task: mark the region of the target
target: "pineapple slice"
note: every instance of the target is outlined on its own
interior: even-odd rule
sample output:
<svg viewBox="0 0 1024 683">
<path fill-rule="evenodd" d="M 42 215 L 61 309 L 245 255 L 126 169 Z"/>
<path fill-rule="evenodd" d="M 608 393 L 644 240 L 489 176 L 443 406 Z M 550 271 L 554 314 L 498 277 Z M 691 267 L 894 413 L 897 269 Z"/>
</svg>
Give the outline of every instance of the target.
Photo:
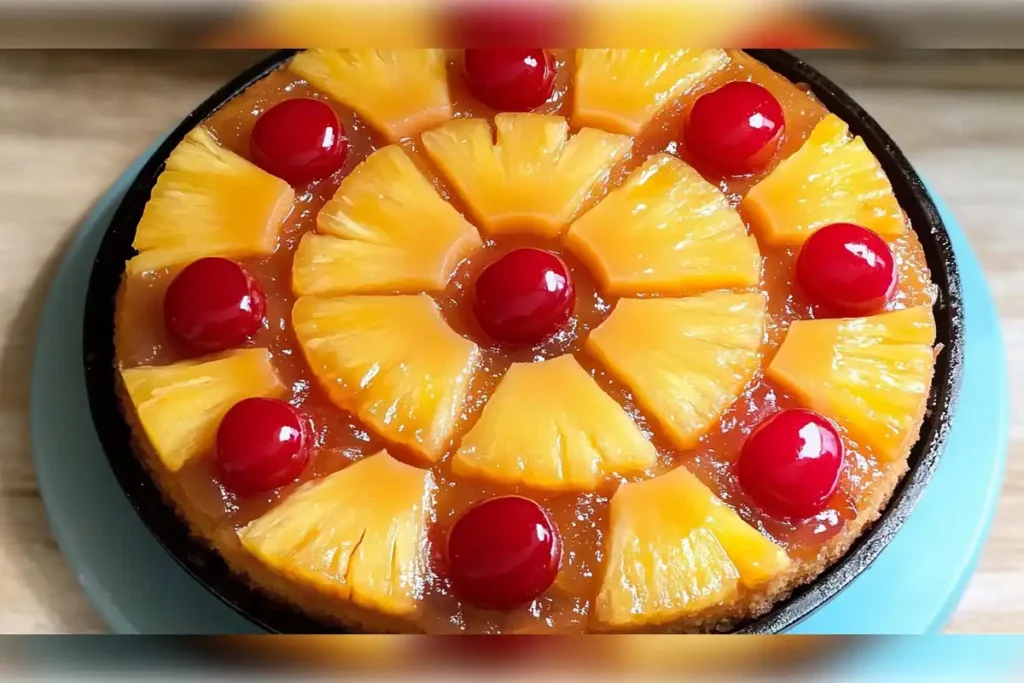
<svg viewBox="0 0 1024 683">
<path fill-rule="evenodd" d="M 636 473 L 654 466 L 656 450 L 617 402 L 603 391 L 571 354 L 546 361 L 513 364 L 486 405 L 479 420 L 465 437 L 453 461 L 453 471 L 458 474 L 482 477 L 502 484 L 522 484 L 544 490 L 595 490 L 606 475 Z"/>
<path fill-rule="evenodd" d="M 683 617 L 694 615 L 712 606 L 732 601 L 738 595 L 739 587 L 755 588 L 788 570 L 791 561 L 784 550 L 745 522 L 683 466 L 648 481 L 623 484 L 611 499 L 610 532 L 606 543 L 605 572 L 596 602 L 595 616 L 599 624 L 609 628 L 637 627 L 668 622 Z"/>
<path fill-rule="evenodd" d="M 573 125 L 577 127 L 589 126 L 627 135 L 637 136 L 661 110 L 703 82 L 712 74 L 726 67 L 730 60 L 726 52 L 720 49 L 649 50 L 645 49 L 579 49 L 576 56 L 577 70 L 574 86 Z"/>
<path fill-rule="evenodd" d="M 760 293 L 713 292 L 691 298 L 622 299 L 604 322 L 592 331 L 586 343 L 586 349 L 597 358 L 621 381 L 631 389 L 641 407 L 658 421 L 669 438 L 680 448 L 692 449 L 735 400 L 761 365 L 760 347 L 764 333 L 766 317 L 764 296 Z"/>
<path fill-rule="evenodd" d="M 289 68 L 314 86 L 355 111 L 394 142 L 440 124 L 453 116 L 449 92 L 445 50 L 441 49 L 309 49 L 292 58 Z"/>
<path fill-rule="evenodd" d="M 930 388 L 934 363 L 935 324 L 930 306 L 920 306 L 863 318 L 793 321 L 777 354 L 767 369 L 767 376 L 795 395 L 809 407 L 835 420 L 846 429 L 853 439 L 870 447 L 873 453 L 885 462 L 907 457 L 910 446 L 917 439 Z"/>
<path fill-rule="evenodd" d="M 324 206 L 316 218 L 318 234 L 306 233 L 294 256 L 293 287 L 296 295 L 442 291 L 459 262 L 482 244 L 479 234 L 454 208 L 440 197 L 434 187 L 400 146 L 392 145 L 373 153 L 343 180 L 333 199 Z"/>
<path fill-rule="evenodd" d="M 861 225 L 890 240 L 901 235 L 906 231 L 906 221 L 885 173 L 860 137 L 851 137 L 846 123 L 833 114 L 828 114 L 813 130 L 805 144 L 750 190 L 740 206 L 764 240 L 774 245 L 799 246 L 816 230 L 828 224 L 843 222 Z"/>
<path fill-rule="evenodd" d="M 415 614 L 422 598 L 426 571 L 427 529 L 435 486 L 430 472 L 397 461 L 383 450 L 346 468 L 303 486 L 274 508 L 238 532 L 243 546 L 268 567 L 294 581 L 303 583 L 366 608 L 402 617 Z"/>
<path fill-rule="evenodd" d="M 280 227 L 292 208 L 295 192 L 286 182 L 271 175 L 218 144 L 207 129 L 201 126 L 191 131 L 169 156 L 164 170 L 158 178 L 137 229 L 133 246 L 140 253 L 126 263 L 128 274 L 135 274 L 185 264 L 203 257 L 219 256 L 236 258 L 267 255 L 275 250 Z"/>
<path fill-rule="evenodd" d="M 276 375 L 267 349 L 256 348 L 234 351 L 217 357 L 194 361 L 185 361 L 162 367 L 145 366 L 122 370 L 121 377 L 138 419 L 155 453 L 168 470 L 175 473 L 194 457 L 212 449 L 221 419 L 233 405 L 244 399 L 256 397 L 274 397 L 284 394 L 285 388 Z"/>
<path fill-rule="evenodd" d="M 722 193 L 681 160 L 668 154 L 656 154 L 634 172 L 625 184 L 615 190 L 572 225 L 567 234 L 566 245 L 591 268 L 605 293 L 619 295 L 646 293 L 677 294 L 697 290 L 758 286 L 760 279 L 760 256 L 756 240 L 748 234 L 742 219 Z"/>
<path fill-rule="evenodd" d="M 570 138 L 568 122 L 562 117 L 538 114 L 499 114 L 494 118 L 498 136 L 495 144 L 490 125 L 484 119 L 458 119 L 423 134 L 422 139 L 428 154 L 455 186 L 485 228 L 492 233 L 531 232 L 546 237 L 556 237 L 574 219 L 592 193 L 608 179 L 613 166 L 624 158 L 631 148 L 632 139 L 586 127 Z"/>
<path fill-rule="evenodd" d="M 446 451 L 463 407 L 471 378 L 480 360 L 480 348 L 449 328 L 429 295 L 359 296 L 336 298 L 302 297 L 295 303 L 292 314 L 294 330 L 312 369 L 336 406 L 352 412 L 387 439 L 409 447 L 426 460 L 435 461 Z"/>
</svg>

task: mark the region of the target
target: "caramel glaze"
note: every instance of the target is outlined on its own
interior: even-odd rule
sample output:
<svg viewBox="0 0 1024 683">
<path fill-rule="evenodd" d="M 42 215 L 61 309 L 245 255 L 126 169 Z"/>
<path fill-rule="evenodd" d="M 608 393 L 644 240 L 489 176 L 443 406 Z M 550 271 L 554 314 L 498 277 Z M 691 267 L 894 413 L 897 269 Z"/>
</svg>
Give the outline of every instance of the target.
<svg viewBox="0 0 1024 683">
<path fill-rule="evenodd" d="M 256 499 L 239 499 L 219 486 L 209 456 L 198 458 L 171 477 L 150 454 L 146 458 L 162 486 L 199 536 L 211 540 L 232 566 L 314 614 L 375 629 L 439 632 L 578 632 L 587 630 L 590 603 L 598 588 L 609 498 L 619 481 L 610 481 L 598 493 L 549 495 L 452 477 L 448 456 L 432 467 L 439 485 L 431 543 L 432 570 L 423 613 L 415 622 L 397 622 L 330 600 L 269 573 L 242 550 L 234 531 L 263 513 L 303 482 L 321 477 L 382 448 L 411 463 L 416 459 L 382 439 L 329 401 L 304 360 L 289 321 L 294 298 L 290 288 L 291 257 L 301 235 L 315 228 L 315 215 L 354 166 L 387 143 L 352 111 L 332 102 L 349 137 L 350 153 L 345 167 L 331 177 L 297 189 L 297 199 L 274 256 L 246 262 L 262 283 L 268 297 L 268 315 L 253 345 L 271 348 L 277 372 L 290 390 L 290 402 L 303 408 L 315 423 L 316 449 L 310 465 L 295 484 Z M 798 523 L 777 521 L 762 513 L 738 486 L 733 466 L 743 440 L 763 416 L 797 403 L 759 374 L 696 449 L 680 453 L 636 405 L 632 395 L 581 350 L 587 334 L 608 315 L 616 300 L 598 294 L 593 279 L 579 261 L 557 244 L 524 237 L 489 241 L 484 249 L 462 263 L 439 301 L 451 327 L 482 345 L 485 362 L 475 380 L 454 444 L 471 425 L 510 363 L 573 353 L 654 441 L 660 454 L 654 475 L 685 464 L 747 520 L 782 545 L 802 566 L 813 568 L 834 556 L 841 533 L 860 517 L 875 515 L 905 465 L 883 465 L 864 447 L 846 438 L 847 455 L 840 488 L 823 513 Z M 555 586 L 533 604 L 508 613 L 482 612 L 460 604 L 449 592 L 441 559 L 446 529 L 461 511 L 477 500 L 514 491 L 535 498 L 549 510 L 564 540 L 562 568 Z M 475 273 L 500 253 L 525 244 L 558 252 L 569 265 L 579 296 L 573 319 L 556 337 L 532 349 L 496 349 L 476 328 L 465 299 Z M 768 167 L 755 176 L 723 179 L 704 173 L 737 205 L 746 191 L 782 159 L 797 150 L 826 111 L 806 90 L 793 84 L 742 53 L 734 52 L 732 65 L 664 111 L 636 141 L 631 155 L 612 176 L 611 188 L 653 153 L 667 151 L 698 167 L 686 151 L 680 127 L 696 96 L 732 80 L 752 80 L 768 88 L 785 108 L 786 126 L 780 148 Z M 166 337 L 161 315 L 163 293 L 173 273 L 159 272 L 126 281 L 122 288 L 116 334 L 117 358 L 121 368 L 147 364 L 168 364 L 186 358 Z M 261 113 L 280 100 L 304 96 L 328 99 L 283 68 L 269 75 L 210 117 L 206 123 L 222 144 L 247 158 L 250 126 Z M 792 286 L 794 251 L 763 247 L 763 288 L 768 294 L 769 321 L 764 346 L 764 367 L 771 359 L 792 319 L 814 317 L 815 311 Z M 899 270 L 899 288 L 888 307 L 897 308 L 933 302 L 933 293 L 923 251 L 912 230 L 893 244 Z M 463 86 L 458 55 L 452 55 L 450 79 L 456 116 L 492 116 L 495 112 L 475 101 Z M 572 55 L 559 53 L 556 92 L 541 112 L 570 115 Z M 465 214 L 465 208 L 411 139 L 402 143 L 434 181 L 440 193 Z M 591 206 L 609 189 L 604 186 L 590 200 Z"/>
</svg>

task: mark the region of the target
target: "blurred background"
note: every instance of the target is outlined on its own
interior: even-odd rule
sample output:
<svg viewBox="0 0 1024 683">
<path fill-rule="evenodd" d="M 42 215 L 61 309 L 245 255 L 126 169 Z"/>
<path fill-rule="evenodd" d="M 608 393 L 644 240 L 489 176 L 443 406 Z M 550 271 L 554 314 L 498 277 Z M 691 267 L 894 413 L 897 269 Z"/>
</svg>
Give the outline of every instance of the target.
<svg viewBox="0 0 1024 683">
<path fill-rule="evenodd" d="M 678 0 L 377 0 L 368 3 L 352 0 L 0 0 L 0 45 L 14 47 L 293 47 L 301 45 L 424 46 L 511 43 L 572 47 L 584 44 L 614 47 L 662 45 L 772 47 L 953 47 L 1008 48 L 1024 46 L 1024 4 L 1017 0 Z"/>
</svg>

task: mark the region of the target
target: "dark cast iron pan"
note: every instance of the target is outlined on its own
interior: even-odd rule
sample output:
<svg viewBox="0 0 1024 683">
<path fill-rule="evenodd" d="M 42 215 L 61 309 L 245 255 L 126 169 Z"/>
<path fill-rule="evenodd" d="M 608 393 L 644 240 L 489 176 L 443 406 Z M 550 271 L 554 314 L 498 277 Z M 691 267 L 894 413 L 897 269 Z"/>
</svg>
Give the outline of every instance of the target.
<svg viewBox="0 0 1024 683">
<path fill-rule="evenodd" d="M 92 418 L 111 467 L 132 506 L 156 539 L 185 570 L 219 599 L 252 622 L 273 633 L 339 633 L 337 626 L 322 623 L 255 589 L 231 571 L 217 552 L 194 536 L 162 494 L 132 450 L 130 430 L 122 414 L 115 389 L 114 340 L 115 297 L 127 260 L 134 255 L 131 244 L 145 205 L 169 154 L 190 130 L 253 83 L 284 64 L 295 52 L 283 51 L 250 68 L 199 106 L 170 134 L 134 180 L 115 215 L 96 256 L 87 293 L 83 339 L 86 380 Z M 881 127 L 842 90 L 802 61 L 783 51 L 755 50 L 749 54 L 793 82 L 807 84 L 824 106 L 847 122 L 854 134 L 860 135 L 879 160 L 921 241 L 939 296 L 934 310 L 940 353 L 937 360 L 928 407 L 919 440 L 909 457 L 909 469 L 880 517 L 838 562 L 761 618 L 739 626 L 736 632 L 752 634 L 780 633 L 795 625 L 840 592 L 880 554 L 908 517 L 937 466 L 953 416 L 963 363 L 963 305 L 954 254 L 940 215 L 911 164 Z"/>
</svg>

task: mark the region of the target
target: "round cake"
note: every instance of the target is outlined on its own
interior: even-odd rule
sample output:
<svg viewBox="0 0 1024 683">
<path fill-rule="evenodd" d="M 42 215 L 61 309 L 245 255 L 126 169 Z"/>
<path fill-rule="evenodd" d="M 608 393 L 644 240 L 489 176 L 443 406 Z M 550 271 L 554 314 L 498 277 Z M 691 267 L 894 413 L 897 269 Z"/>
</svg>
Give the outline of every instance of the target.
<svg viewBox="0 0 1024 683">
<path fill-rule="evenodd" d="M 859 137 L 808 92 L 739 50 L 373 50 L 305 50 L 234 98 L 189 132 L 166 160 L 139 224 L 118 295 L 115 340 L 120 395 L 136 453 L 189 528 L 252 585 L 322 623 L 366 631 L 448 633 L 715 632 L 763 614 L 842 556 L 885 507 L 919 437 L 935 366 L 934 288 L 921 246 L 877 159 Z"/>
</svg>

